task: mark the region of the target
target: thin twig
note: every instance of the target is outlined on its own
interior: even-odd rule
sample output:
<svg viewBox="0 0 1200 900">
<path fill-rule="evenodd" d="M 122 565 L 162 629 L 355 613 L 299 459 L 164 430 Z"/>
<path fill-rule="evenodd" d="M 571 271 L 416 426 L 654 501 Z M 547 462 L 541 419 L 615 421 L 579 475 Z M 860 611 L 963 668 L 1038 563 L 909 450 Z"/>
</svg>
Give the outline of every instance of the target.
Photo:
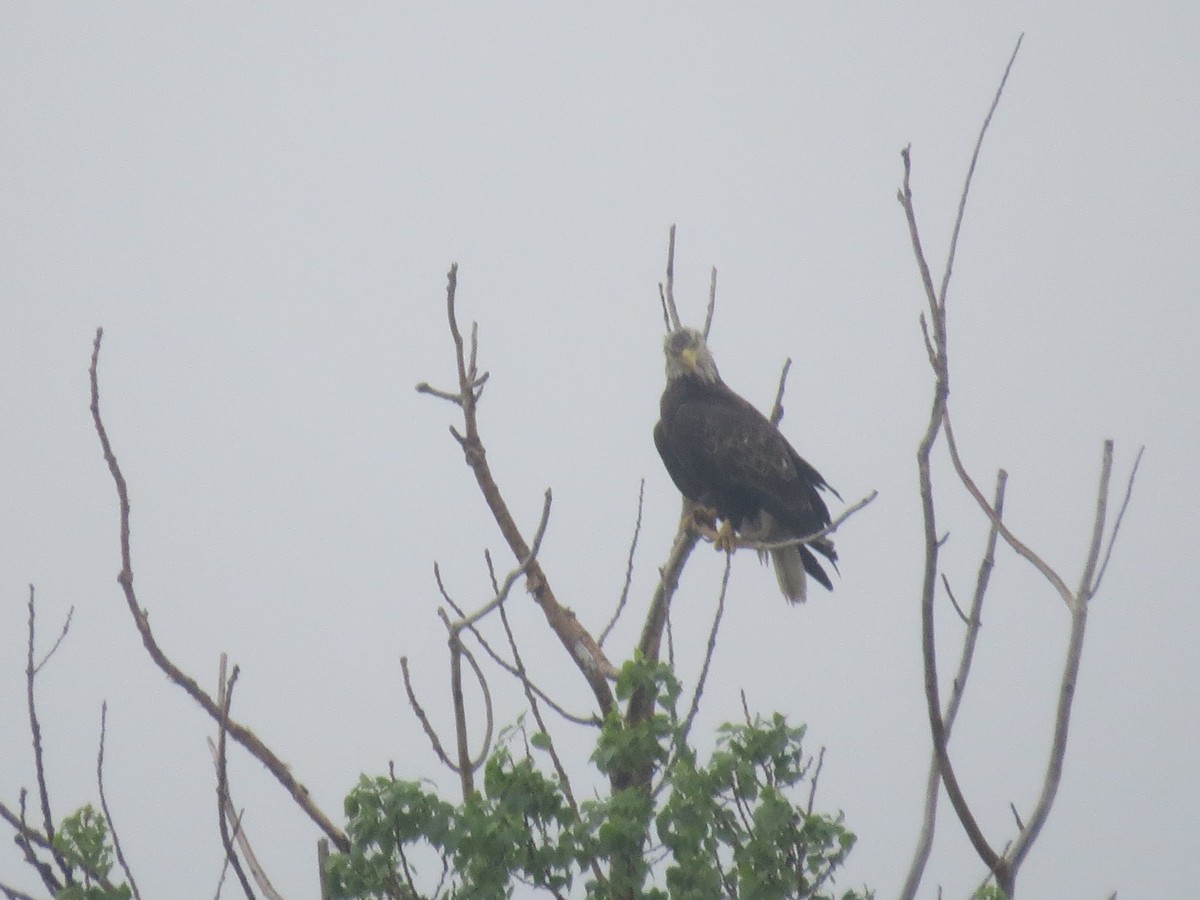
<svg viewBox="0 0 1200 900">
<path fill-rule="evenodd" d="M 268 900 L 282 900 L 282 895 L 275 889 L 262 865 L 257 858 L 242 820 L 243 816 L 238 811 L 228 790 L 224 810 L 227 822 L 233 825 L 233 836 L 241 853 L 248 873 Z M 211 737 L 206 737 L 206 743 L 209 748 L 215 770 L 218 758 L 218 752 L 216 744 Z M 328 848 L 328 839 L 320 838 L 324 843 Z"/>
<path fill-rule="evenodd" d="M 400 661 L 404 684 L 410 705 L 430 740 L 432 748 L 441 761 L 445 765 L 457 774 L 459 773 L 458 767 L 450 758 L 444 749 L 423 708 L 417 700 L 411 681 L 408 665 L 408 660 L 406 656 L 401 656 Z"/>
<path fill-rule="evenodd" d="M 787 378 L 792 364 L 792 360 L 789 356 L 785 361 L 781 371 L 778 387 L 769 417 L 771 424 L 777 427 L 780 423 L 784 414 L 783 399 L 785 391 Z"/>
<path fill-rule="evenodd" d="M 635 525 L 628 553 L 624 583 L 613 615 L 602 631 L 598 640 L 599 645 L 603 647 L 607 638 L 617 623 L 626 605 L 632 581 L 635 553 L 641 529 L 644 497 L 645 479 L 643 478 L 640 483 Z"/>
<path fill-rule="evenodd" d="M 717 281 L 717 270 L 715 266 L 711 268 L 710 283 L 703 334 L 706 340 L 709 335 L 715 312 Z"/>
<path fill-rule="evenodd" d="M 473 654 L 461 642 L 460 636 L 456 634 L 454 639 L 461 653 L 475 673 L 485 703 L 485 735 L 480 752 L 469 761 L 472 770 L 478 769 L 485 760 L 491 745 L 494 723 L 493 707 L 490 691 L 484 674 Z"/>
<path fill-rule="evenodd" d="M 51 849 L 49 840 L 40 832 L 27 824 L 26 817 L 26 807 L 27 791 L 23 787 L 19 793 L 19 812 L 14 812 L 0 801 L 0 817 L 9 823 L 15 832 L 13 840 L 21 849 L 26 863 L 36 870 L 51 895 L 56 895 L 62 886 L 51 865 L 39 859 L 33 848 L 36 845 L 47 851 Z"/>
<path fill-rule="evenodd" d="M 815 797 L 818 786 L 819 777 L 822 770 L 826 751 L 826 747 L 822 744 L 816 762 L 816 768 L 810 780 L 810 788 L 806 812 L 810 816 L 812 815 L 815 802 Z"/>
<path fill-rule="evenodd" d="M 71 868 L 56 847 L 54 841 L 55 831 L 45 771 L 41 730 L 36 707 L 34 687 L 38 667 L 34 664 L 35 648 L 35 587 L 30 583 L 28 605 L 28 635 L 26 681 L 26 696 L 37 784 L 43 820 L 43 826 L 49 850 L 68 886 L 74 884 Z"/>
<path fill-rule="evenodd" d="M 1025 826 L 1017 809 L 1016 808 L 1015 804 L 1010 801 L 1010 810 L 1014 818 L 1018 831 L 1019 832 L 1024 830 Z"/>
<path fill-rule="evenodd" d="M 972 155 L 961 196 L 950 243 L 939 296 L 939 305 L 944 313 L 947 291 L 952 272 L 961 225 L 964 217 L 967 199 L 979 155 L 982 148 L 985 136 L 999 103 L 1024 37 L 1023 32 L 1018 38 L 990 106 L 981 127 Z"/>
<path fill-rule="evenodd" d="M 664 316 L 667 320 L 667 330 L 672 331 L 677 329 L 682 325 L 675 301 L 674 292 L 674 270 L 676 239 L 676 225 L 672 224 L 669 230 L 668 254 L 665 285 L 660 285 L 660 295 L 664 308 Z"/>
<path fill-rule="evenodd" d="M 1038 554 L 1017 538 L 1005 524 L 998 519 L 994 510 L 988 503 L 966 469 L 961 459 L 955 439 L 948 408 L 943 415 L 947 444 L 952 462 L 960 480 L 985 514 L 998 528 L 1001 535 L 1014 551 L 1038 570 L 1060 595 L 1069 610 L 1075 602 L 1073 593 L 1060 576 Z"/>
<path fill-rule="evenodd" d="M 0 893 L 3 893 L 7 900 L 35 900 L 34 897 L 4 883 L 0 881 Z"/>
<path fill-rule="evenodd" d="M 726 554 L 725 567 L 719 593 L 717 605 L 711 626 L 701 670 L 697 680 L 688 712 L 681 730 L 679 743 L 685 743 L 698 711 L 714 653 L 720 624 L 722 620 L 731 572 L 732 554 Z"/>
<path fill-rule="evenodd" d="M 529 553 L 519 565 L 508 573 L 494 597 L 473 613 L 448 625 L 456 636 L 465 627 L 473 625 L 505 601 L 515 581 L 527 572 L 536 559 L 543 538 L 547 529 L 552 500 L 551 489 L 545 490 L 542 514 Z"/>
<path fill-rule="evenodd" d="M 691 503 L 686 498 L 682 501 L 684 513 L 666 562 L 659 572 L 659 580 L 652 598 L 637 649 L 649 660 L 658 660 L 662 634 L 666 621 L 671 599 L 678 588 L 680 576 L 688 558 L 699 540 L 699 533 L 688 525 Z"/>
<path fill-rule="evenodd" d="M 457 633 L 452 630 L 449 645 L 451 656 L 450 676 L 452 705 L 455 727 L 457 758 L 457 769 L 460 779 L 463 800 L 465 804 L 474 792 L 473 778 L 475 767 L 469 753 L 464 694 L 462 689 L 461 670 L 461 662 L 464 652 L 461 641 Z M 491 724 L 490 700 L 487 704 L 488 709 L 489 733 Z"/>
<path fill-rule="evenodd" d="M 34 668 L 35 675 L 42 669 L 58 649 L 67 635 L 72 621 L 75 608 L 73 604 L 69 609 L 63 625 L 59 635 L 52 647 L 44 655 Z"/>
<path fill-rule="evenodd" d="M 949 599 L 955 611 L 964 624 L 970 624 L 969 620 L 958 603 L 948 579 L 944 573 L 942 573 L 942 583 Z"/>
<path fill-rule="evenodd" d="M 1109 537 L 1108 546 L 1098 573 L 1088 591 L 1089 599 L 1098 592 L 1114 548 L 1119 531 L 1131 499 L 1135 479 L 1145 447 L 1143 446 L 1139 449 L 1129 475 L 1123 500 Z"/>
<path fill-rule="evenodd" d="M 98 792 L 102 810 L 112 841 L 116 857 L 124 873 L 134 900 L 140 900 L 140 893 L 133 875 L 124 855 L 116 827 L 107 802 L 104 786 L 103 772 L 106 732 L 107 703 L 103 700 L 102 705 L 99 747 L 97 758 L 97 776 Z"/>
<path fill-rule="evenodd" d="M 220 690 L 221 708 L 222 715 L 218 722 L 217 755 L 217 783 L 216 787 L 218 820 L 219 829 L 226 860 L 234 871 L 248 900 L 255 900 L 255 895 L 249 880 L 242 867 L 234 846 L 226 821 L 225 808 L 229 799 L 226 748 L 227 725 L 232 696 L 240 671 L 239 667 L 235 664 L 227 682 L 223 681 L 226 658 L 222 653 L 221 662 L 222 685 Z"/>
<path fill-rule="evenodd" d="M 468 629 L 491 659 L 509 674 L 523 682 L 527 682 L 531 690 L 563 719 L 574 724 L 599 728 L 601 722 L 595 714 L 585 716 L 570 712 L 555 701 L 548 693 L 519 671 L 517 666 L 500 655 L 484 637 L 476 625 L 469 625 Z M 439 565 L 435 561 L 434 566 L 435 581 L 443 598 L 459 618 L 466 618 L 466 613 L 448 594 L 441 577 Z M 485 556 L 492 582 L 494 593 L 501 591 L 492 566 L 490 554 L 485 549 Z M 505 605 L 501 603 L 498 609 L 503 619 Z"/>
</svg>

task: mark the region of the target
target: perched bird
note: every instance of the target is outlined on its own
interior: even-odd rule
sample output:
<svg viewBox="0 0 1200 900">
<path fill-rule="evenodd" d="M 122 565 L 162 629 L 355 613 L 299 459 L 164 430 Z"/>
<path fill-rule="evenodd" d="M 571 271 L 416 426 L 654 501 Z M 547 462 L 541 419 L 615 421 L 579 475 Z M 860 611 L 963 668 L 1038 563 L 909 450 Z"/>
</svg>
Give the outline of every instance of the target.
<svg viewBox="0 0 1200 900">
<path fill-rule="evenodd" d="M 660 404 L 660 419 L 654 430 L 655 444 L 666 468 L 681 493 L 704 511 L 723 520 L 716 538 L 717 547 L 732 551 L 738 539 L 771 544 L 811 535 L 829 524 L 831 516 L 818 490 L 832 490 L 815 468 L 801 458 L 773 423 L 723 382 L 702 332 L 682 326 L 667 335 L 664 342 L 667 382 Z M 792 604 L 806 600 L 806 573 L 831 590 L 831 581 L 812 551 L 835 563 L 837 558 L 832 541 L 824 537 L 769 551 L 781 591 Z"/>
</svg>

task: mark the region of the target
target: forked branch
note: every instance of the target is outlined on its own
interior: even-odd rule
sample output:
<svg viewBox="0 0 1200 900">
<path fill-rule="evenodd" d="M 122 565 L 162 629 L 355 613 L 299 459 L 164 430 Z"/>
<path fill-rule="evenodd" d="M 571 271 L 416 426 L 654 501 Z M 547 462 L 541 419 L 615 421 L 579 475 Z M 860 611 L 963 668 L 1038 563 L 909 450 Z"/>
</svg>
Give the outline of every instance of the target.
<svg viewBox="0 0 1200 900">
<path fill-rule="evenodd" d="M 924 521 L 926 554 L 921 601 L 922 639 L 927 706 L 935 762 L 929 776 L 925 826 L 901 897 L 914 897 L 933 835 L 933 794 L 940 779 L 970 841 L 1006 896 L 1013 897 L 1018 870 L 1048 817 L 1061 778 L 1071 711 L 1084 637 L 1088 603 L 1100 583 L 1097 571 L 1104 542 L 1107 502 L 1112 466 L 1112 441 L 1106 442 L 1091 541 L 1078 591 L 1072 592 L 1060 575 L 1013 533 L 1002 520 L 1003 471 L 997 485 L 996 500 L 989 504 L 963 464 L 948 413 L 950 374 L 947 347 L 946 299 L 966 202 L 982 143 L 1020 46 L 1018 41 L 977 139 L 961 196 L 940 289 L 936 292 L 919 236 L 910 183 L 911 163 L 909 148 L 903 150 L 904 176 L 898 199 L 903 207 L 929 310 L 920 317 L 926 351 L 936 379 L 928 425 L 918 448 L 918 473 Z M 960 787 L 947 750 L 948 735 L 962 694 L 979 625 L 979 611 L 998 536 L 1042 574 L 1071 611 L 1071 627 L 1052 739 L 1042 789 L 1032 814 L 1018 826 L 1018 837 L 998 853 L 987 841 Z M 960 481 L 990 521 L 991 529 L 952 697 L 944 714 L 941 708 L 934 627 L 934 605 L 941 545 L 936 524 L 931 466 L 932 448 L 944 428 L 950 457 Z M 1132 472 L 1121 514 L 1127 506 L 1133 479 Z M 1109 541 L 1109 554 L 1120 522 L 1120 515 Z"/>
<path fill-rule="evenodd" d="M 458 326 L 456 310 L 457 263 L 449 269 L 447 281 L 447 318 L 455 350 L 455 361 L 458 377 L 458 392 L 439 391 L 424 383 L 417 386 L 418 391 L 452 399 L 462 409 L 464 430 L 450 429 L 463 451 L 466 462 L 472 471 L 486 503 L 514 557 L 523 568 L 527 588 L 543 612 L 550 626 L 591 688 L 602 714 L 612 709 L 614 700 L 609 680 L 617 675 L 615 669 L 595 640 L 570 610 L 559 603 L 542 568 L 511 514 L 487 462 L 486 451 L 479 433 L 477 415 L 479 391 L 484 379 L 477 371 L 478 330 L 473 327 L 469 349 Z"/>
</svg>

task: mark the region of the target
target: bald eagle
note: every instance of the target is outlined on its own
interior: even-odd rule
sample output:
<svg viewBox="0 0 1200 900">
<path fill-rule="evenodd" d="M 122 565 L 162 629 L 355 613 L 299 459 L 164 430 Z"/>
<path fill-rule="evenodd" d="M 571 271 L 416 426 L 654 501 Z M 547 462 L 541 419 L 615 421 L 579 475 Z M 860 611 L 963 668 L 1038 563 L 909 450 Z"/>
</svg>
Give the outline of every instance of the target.
<svg viewBox="0 0 1200 900">
<path fill-rule="evenodd" d="M 664 343 L 667 383 L 661 399 L 660 420 L 654 428 L 655 444 L 670 476 L 684 496 L 723 520 L 717 546 L 732 551 L 736 533 L 744 539 L 762 543 L 777 543 L 815 533 L 830 523 L 829 511 L 818 490 L 828 490 L 837 496 L 814 467 L 801 458 L 773 423 L 723 382 L 701 332 L 682 326 L 668 334 Z M 807 543 L 769 551 L 780 588 L 790 603 L 806 600 L 806 572 L 829 590 L 833 588 L 813 550 L 835 564 L 837 556 L 831 541 L 823 537 Z"/>
</svg>

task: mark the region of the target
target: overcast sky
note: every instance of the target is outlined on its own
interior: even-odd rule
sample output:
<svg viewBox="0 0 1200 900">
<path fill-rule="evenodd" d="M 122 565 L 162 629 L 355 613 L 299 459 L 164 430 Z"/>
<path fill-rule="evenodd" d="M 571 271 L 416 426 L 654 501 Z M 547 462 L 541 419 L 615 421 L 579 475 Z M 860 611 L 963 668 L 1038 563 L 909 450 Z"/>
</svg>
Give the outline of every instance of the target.
<svg viewBox="0 0 1200 900">
<path fill-rule="evenodd" d="M 55 815 L 92 800 L 101 700 L 109 701 L 106 791 L 144 897 L 212 897 L 221 864 L 205 715 L 149 662 L 119 592 L 116 497 L 88 417 L 86 370 L 95 326 L 103 325 L 102 408 L 131 489 L 136 585 L 165 651 L 212 689 L 223 650 L 243 668 L 233 706 L 335 817 L 360 772 L 431 778 L 452 799 L 458 781 L 439 766 L 403 697 L 397 657 L 408 654 L 426 706 L 447 730 L 446 653 L 432 562 L 463 605 L 489 598 L 483 548 L 511 562 L 448 429 L 456 409 L 412 390 L 422 379 L 450 388 L 454 372 L 443 307 L 446 269 L 458 261 L 460 315 L 479 324 L 481 366 L 492 372 L 480 418 L 493 469 L 521 524 L 531 533 L 547 486 L 556 497 L 542 562 L 559 598 L 598 633 L 620 592 L 641 478 L 646 498 L 629 611 L 607 646 L 626 657 L 675 528 L 679 500 L 650 440 L 663 380 L 658 299 L 669 224 L 679 224 L 677 293 L 685 319 L 701 321 L 711 265 L 721 272 L 712 346 L 727 382 L 763 408 L 770 404 L 783 360 L 794 359 L 782 430 L 849 502 L 876 488 L 880 498 L 840 530 L 841 578 L 792 609 L 750 553 L 738 554 L 699 735 L 750 707 L 808 723 L 811 749 L 828 748 L 817 805 L 843 812 L 860 841 L 840 882 L 895 896 L 913 848 L 929 751 L 919 657 L 920 524 L 914 455 L 932 385 L 917 319 L 924 303 L 897 194 L 901 148 L 912 143 L 917 211 L 939 272 L 971 147 L 1018 34 L 1027 35 L 980 161 L 949 296 L 955 425 L 967 462 L 984 485 L 1007 467 L 1009 523 L 1074 585 L 1086 551 L 1103 439 L 1115 438 L 1118 480 L 1147 446 L 1132 504 L 1090 623 L 1058 804 L 1019 881 L 1026 898 L 1178 897 L 1200 881 L 1196 555 L 1200 429 L 1200 5 L 1186 1 L 1057 3 L 776 4 L 750 12 L 712 5 L 302 4 L 4 4 L 0 22 L 0 797 L 11 806 L 34 779 L 24 701 L 27 584 L 37 585 L 39 648 L 47 648 L 73 605 L 71 633 L 37 683 Z M 1061 601 L 1010 552 L 1000 553 L 973 680 L 951 749 L 989 837 L 1001 846 L 1038 795 L 1069 621 Z M 231 784 L 263 863 L 287 897 L 316 898 L 315 830 L 257 763 L 233 751 Z M 720 558 L 700 547 L 675 602 L 674 635 L 681 677 L 693 684 L 720 582 Z M 986 529 L 939 463 L 945 575 L 967 596 Z M 583 713 L 591 696 L 522 591 L 512 606 L 535 676 Z M 922 896 L 966 897 L 983 872 L 945 804 Z M 5 838 L 0 879 L 35 892 L 40 885 Z M 961 627 L 947 606 L 939 619 L 947 668 Z M 588 743 L 560 722 L 554 733 L 582 763 Z M 494 676 L 505 722 L 520 711 L 514 689 Z"/>
</svg>

